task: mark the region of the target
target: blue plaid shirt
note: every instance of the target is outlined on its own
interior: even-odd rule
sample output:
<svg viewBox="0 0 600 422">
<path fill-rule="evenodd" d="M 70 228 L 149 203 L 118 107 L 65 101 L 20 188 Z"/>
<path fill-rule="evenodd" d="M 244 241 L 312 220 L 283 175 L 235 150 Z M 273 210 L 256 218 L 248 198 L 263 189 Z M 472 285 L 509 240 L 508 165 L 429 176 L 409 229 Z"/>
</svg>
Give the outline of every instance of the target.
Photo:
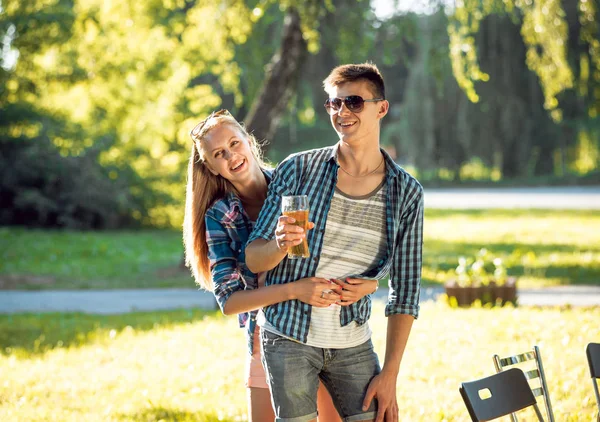
<svg viewBox="0 0 600 422">
<path fill-rule="evenodd" d="M 233 193 L 229 193 L 226 197 L 214 203 L 208 210 L 205 217 L 206 231 L 206 237 L 211 274 L 214 286 L 213 292 L 222 311 L 226 302 L 235 291 L 258 288 L 258 277 L 247 268 L 245 261 L 245 248 L 253 226 L 253 222 L 245 212 L 240 199 Z M 247 327 L 249 351 L 252 355 L 253 338 L 256 321 L 257 309 L 248 313 L 239 314 L 238 318 L 240 327 Z M 272 169 L 262 169 L 268 184 L 272 179 Z"/>
<path fill-rule="evenodd" d="M 307 234 L 311 258 L 291 260 L 286 258 L 267 274 L 265 285 L 282 284 L 315 275 L 319 262 L 328 213 L 336 184 L 339 165 L 337 159 L 338 145 L 312 150 L 291 155 L 278 166 L 269 188 L 268 195 L 248 242 L 258 239 L 273 240 L 281 206 L 281 196 L 308 194 L 311 220 L 316 226 Z M 354 277 L 379 279 L 390 273 L 388 301 L 385 310 L 386 317 L 393 314 L 409 314 L 418 317 L 422 260 L 423 212 L 423 189 L 417 181 L 392 160 L 386 152 L 382 151 L 386 164 L 386 210 L 387 242 L 386 255 L 374 269 Z M 281 333 L 306 344 L 309 329 L 312 306 L 296 300 L 291 300 L 269 306 L 264 309 L 266 319 Z M 340 323 L 343 327 L 353 321 L 363 325 L 371 315 L 371 296 L 366 296 L 354 304 L 341 308 Z"/>
</svg>

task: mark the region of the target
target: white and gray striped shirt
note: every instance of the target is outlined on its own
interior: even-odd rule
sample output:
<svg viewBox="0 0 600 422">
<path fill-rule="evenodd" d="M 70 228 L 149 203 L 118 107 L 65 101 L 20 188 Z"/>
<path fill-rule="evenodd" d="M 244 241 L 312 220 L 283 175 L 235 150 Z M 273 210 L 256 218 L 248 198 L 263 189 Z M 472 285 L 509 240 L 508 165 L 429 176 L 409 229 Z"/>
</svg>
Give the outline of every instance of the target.
<svg viewBox="0 0 600 422">
<path fill-rule="evenodd" d="M 354 197 L 345 194 L 336 188 L 327 218 L 322 250 L 315 276 L 329 279 L 334 278 L 342 280 L 368 271 L 376 267 L 379 261 L 386 256 L 386 218 L 384 182 L 372 192 L 364 196 Z M 341 306 L 335 304 L 325 308 L 313 307 L 307 341 L 307 345 L 324 348 L 348 348 L 362 344 L 370 338 L 371 331 L 367 323 L 359 325 L 354 321 L 345 326 L 341 326 L 340 319 Z"/>
</svg>

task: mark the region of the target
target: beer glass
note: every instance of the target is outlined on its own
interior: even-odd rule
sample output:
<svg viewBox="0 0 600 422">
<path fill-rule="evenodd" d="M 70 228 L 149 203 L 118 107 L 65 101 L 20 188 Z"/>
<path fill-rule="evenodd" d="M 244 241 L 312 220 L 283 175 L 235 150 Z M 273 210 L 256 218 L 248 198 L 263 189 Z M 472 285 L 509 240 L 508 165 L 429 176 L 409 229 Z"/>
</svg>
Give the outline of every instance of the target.
<svg viewBox="0 0 600 422">
<path fill-rule="evenodd" d="M 307 231 L 309 219 L 309 212 L 308 199 L 307 195 L 301 195 L 297 196 L 282 196 L 282 214 L 288 217 L 292 217 L 296 220 L 294 224 L 303 228 L 307 235 Z M 299 245 L 293 246 L 288 249 L 288 259 L 295 259 L 306 258 L 310 256 L 308 246 L 307 237 L 305 237 Z"/>
</svg>

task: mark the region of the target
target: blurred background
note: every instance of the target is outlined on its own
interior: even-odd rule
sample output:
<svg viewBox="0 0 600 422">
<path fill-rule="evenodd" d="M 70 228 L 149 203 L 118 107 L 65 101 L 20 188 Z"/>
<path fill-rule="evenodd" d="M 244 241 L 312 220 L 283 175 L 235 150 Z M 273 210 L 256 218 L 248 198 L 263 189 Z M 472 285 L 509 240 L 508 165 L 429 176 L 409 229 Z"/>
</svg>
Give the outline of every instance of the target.
<svg viewBox="0 0 600 422">
<path fill-rule="evenodd" d="M 142 2 L 91 0 L 0 0 L 0 225 L 57 228 L 92 229 L 148 227 L 180 228 L 182 220 L 186 163 L 190 148 L 189 129 L 213 110 L 226 107 L 263 141 L 267 157 L 275 164 L 294 151 L 335 144 L 336 138 L 323 107 L 322 81 L 333 67 L 341 63 L 371 61 L 377 64 L 385 77 L 391 109 L 382 126 L 382 146 L 426 186 L 502 186 L 599 184 L 600 41 L 596 3 L 591 0 L 538 1 L 528 0 L 444 1 L 342 0 L 257 1 L 151 0 Z"/>
</svg>

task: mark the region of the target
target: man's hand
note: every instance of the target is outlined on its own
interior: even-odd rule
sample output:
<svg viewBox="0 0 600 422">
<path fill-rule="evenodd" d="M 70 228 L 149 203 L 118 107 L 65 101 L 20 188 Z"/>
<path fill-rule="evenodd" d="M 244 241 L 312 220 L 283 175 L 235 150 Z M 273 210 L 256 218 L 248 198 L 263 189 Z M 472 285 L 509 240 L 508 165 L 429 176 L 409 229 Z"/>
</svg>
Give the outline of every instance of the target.
<svg viewBox="0 0 600 422">
<path fill-rule="evenodd" d="M 356 302 L 368 294 L 373 294 L 377 289 L 379 280 L 346 278 L 344 281 L 337 279 L 331 279 L 340 289 L 335 291 L 341 295 L 341 300 L 337 303 L 342 306 L 347 306 Z"/>
<path fill-rule="evenodd" d="M 304 229 L 294 224 L 297 221 L 293 218 L 282 215 L 279 217 L 277 226 L 275 232 L 275 238 L 278 249 L 282 252 L 287 252 L 289 248 L 300 244 L 306 235 Z M 308 224 L 308 231 L 314 227 L 314 223 L 310 222 Z"/>
<path fill-rule="evenodd" d="M 363 404 L 363 411 L 366 411 L 374 398 L 378 400 L 378 408 L 375 422 L 398 422 L 398 406 L 396 394 L 396 386 L 397 376 L 393 374 L 389 374 L 382 371 L 382 372 L 373 378 L 368 387 L 366 395 Z"/>
</svg>

